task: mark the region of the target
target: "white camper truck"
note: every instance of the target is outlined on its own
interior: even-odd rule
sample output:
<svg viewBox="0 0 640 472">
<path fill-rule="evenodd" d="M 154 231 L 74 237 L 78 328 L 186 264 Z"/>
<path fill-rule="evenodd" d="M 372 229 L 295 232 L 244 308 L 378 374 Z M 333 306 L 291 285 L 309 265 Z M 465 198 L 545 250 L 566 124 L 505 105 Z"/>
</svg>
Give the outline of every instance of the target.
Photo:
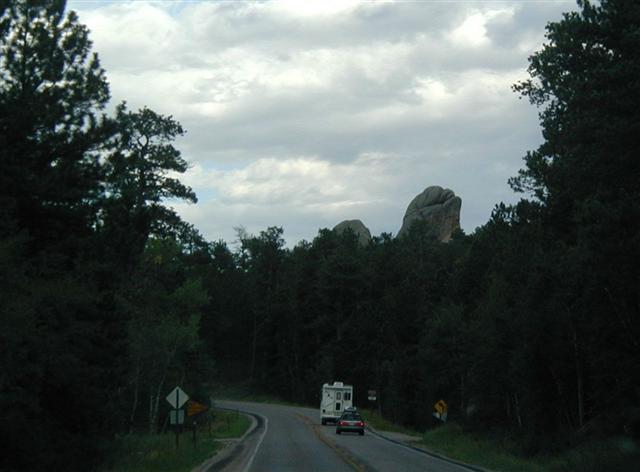
<svg viewBox="0 0 640 472">
<path fill-rule="evenodd" d="M 345 385 L 341 382 L 335 382 L 332 384 L 325 383 L 322 388 L 320 411 L 321 422 L 324 426 L 328 422 L 336 422 L 340 417 L 345 409 L 352 407 L 353 395 L 353 387 L 350 385 Z"/>
</svg>

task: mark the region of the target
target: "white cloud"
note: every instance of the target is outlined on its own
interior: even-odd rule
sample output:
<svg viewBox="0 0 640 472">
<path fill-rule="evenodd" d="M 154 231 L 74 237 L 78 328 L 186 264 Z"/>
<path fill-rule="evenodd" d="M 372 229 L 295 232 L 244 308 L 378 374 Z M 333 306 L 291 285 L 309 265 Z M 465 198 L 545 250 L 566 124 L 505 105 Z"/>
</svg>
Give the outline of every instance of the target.
<svg viewBox="0 0 640 472">
<path fill-rule="evenodd" d="M 462 23 L 449 33 L 448 39 L 458 46 L 476 48 L 490 45 L 491 41 L 487 35 L 488 29 L 488 23 L 494 22 L 508 22 L 514 15 L 516 9 L 512 8 L 493 10 L 489 10 L 485 12 L 472 12 L 464 19 Z"/>
<path fill-rule="evenodd" d="M 269 225 L 283 225 L 291 244 L 302 238 L 311 239 L 319 227 L 332 226 L 344 218 L 361 218 L 375 234 L 397 231 L 408 201 L 430 184 L 450 187 L 463 198 L 462 225 L 468 232 L 486 221 L 495 202 L 515 199 L 505 181 L 520 168 L 522 155 L 540 141 L 535 109 L 516 97 L 509 86 L 525 76 L 526 56 L 542 44 L 544 25 L 572 7 L 573 2 L 366 2 L 362 1 L 192 2 L 121 1 L 101 3 L 71 0 L 69 7 L 79 9 L 80 20 L 89 26 L 94 47 L 107 71 L 114 101 L 127 100 L 131 109 L 145 105 L 179 120 L 189 133 L 177 143 L 192 167 L 184 179 L 201 196 L 198 205 L 176 205 L 182 215 L 212 239 L 233 239 L 233 226 L 243 225 L 255 232 Z"/>
<path fill-rule="evenodd" d="M 347 12 L 353 9 L 364 2 L 356 0 L 306 0 L 302 1 L 296 0 L 280 0 L 276 2 L 272 2 L 275 10 L 284 12 L 295 16 L 310 17 L 325 16 L 334 15 Z"/>
<path fill-rule="evenodd" d="M 207 171 L 198 163 L 184 175 L 183 180 L 188 184 L 203 191 L 212 191 L 221 196 L 219 200 L 232 204 L 249 204 L 270 205 L 282 202 L 302 208 L 312 206 L 317 209 L 325 205 L 329 208 L 348 206 L 355 201 L 363 203 L 379 201 L 380 188 L 389 185 L 389 177 L 396 174 L 392 169 L 397 163 L 397 156 L 390 156 L 382 154 L 363 154 L 350 164 L 339 164 L 313 157 L 300 157 L 284 159 L 268 158 L 260 158 L 243 168 L 224 171 L 214 169 Z"/>
<path fill-rule="evenodd" d="M 210 226 L 210 215 L 225 215 L 226 227 L 216 222 L 217 231 L 227 239 L 233 238 L 233 228 L 242 224 L 254 233 L 265 228 L 258 223 L 266 225 L 282 225 L 286 228 L 295 228 L 301 219 L 313 222 L 312 233 L 294 233 L 292 243 L 300 239 L 312 237 L 319 227 L 331 227 L 344 219 L 359 218 L 369 207 L 384 208 L 394 205 L 389 197 L 393 195 L 393 190 L 402 185 L 402 178 L 407 169 L 398 164 L 398 156 L 375 153 L 364 153 L 351 164 L 338 164 L 312 157 L 300 157 L 285 159 L 263 158 L 251 163 L 244 168 L 222 171 L 215 169 L 207 171 L 199 165 L 193 166 L 182 180 L 201 192 L 217 196 L 204 204 L 207 210 L 203 211 L 192 205 L 178 204 L 181 213 L 204 227 Z M 396 231 L 395 222 L 382 230 L 389 232 Z M 273 221 L 264 220 L 265 215 L 271 215 Z"/>
</svg>

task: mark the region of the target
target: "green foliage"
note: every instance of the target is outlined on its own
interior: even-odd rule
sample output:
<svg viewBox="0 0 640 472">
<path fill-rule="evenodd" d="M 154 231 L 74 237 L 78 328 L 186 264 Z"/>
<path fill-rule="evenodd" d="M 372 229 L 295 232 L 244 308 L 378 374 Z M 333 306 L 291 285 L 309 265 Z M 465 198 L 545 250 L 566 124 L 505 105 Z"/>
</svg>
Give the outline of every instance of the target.
<svg viewBox="0 0 640 472">
<path fill-rule="evenodd" d="M 634 389 L 638 382 L 638 364 L 630 360 L 638 357 L 638 260 L 637 238 L 640 233 L 637 178 L 639 171 L 635 142 L 638 133 L 640 93 L 636 78 L 640 72 L 640 6 L 634 1 L 613 0 L 594 5 L 586 1 L 579 2 L 580 11 L 566 14 L 562 21 L 547 26 L 548 45 L 529 59 L 531 79 L 516 85 L 515 89 L 543 109 L 540 116 L 545 142 L 525 158 L 526 167 L 511 181 L 516 190 L 531 189 L 542 204 L 536 219 L 542 231 L 531 233 L 539 235 L 537 275 L 531 274 L 523 294 L 530 299 L 528 305 L 536 309 L 536 321 L 524 324 L 525 332 L 538 338 L 543 348 L 529 354 L 548 366 L 539 372 L 556 391 L 538 391 L 542 395 L 555 395 L 562 407 L 557 412 L 570 427 L 582 427 L 588 419 L 602 414 L 601 405 L 615 398 L 619 405 L 637 405 L 640 399 Z M 542 408 L 543 398 L 530 398 Z M 555 336 L 547 334 L 551 326 Z"/>
<path fill-rule="evenodd" d="M 213 418 L 211 425 L 209 429 L 212 435 L 218 439 L 239 438 L 243 436 L 250 426 L 251 424 L 249 417 L 236 411 L 237 412 L 213 409 L 211 415 Z"/>
<path fill-rule="evenodd" d="M 168 199 L 183 199 L 195 203 L 197 199 L 193 191 L 169 174 L 184 173 L 187 169 L 187 163 L 171 142 L 185 133 L 181 125 L 171 117 L 162 116 L 147 108 L 134 113 L 127 110 L 123 102 L 117 108 L 114 123 L 116 133 L 109 144 L 112 149 L 105 162 L 106 197 L 102 225 L 103 237 L 113 242 L 117 252 L 116 256 L 122 264 L 133 264 L 142 252 L 150 236 L 161 237 L 171 236 L 184 242 L 203 247 L 202 239 L 193 228 L 182 221 L 172 208 L 167 208 L 163 203 Z"/>
<path fill-rule="evenodd" d="M 184 266 L 182 250 L 173 240 L 150 240 L 142 262 L 134 276 L 136 282 L 123 293 L 122 307 L 129 313 L 127 327 L 127 344 L 131 367 L 132 396 L 130 417 L 130 427 L 134 426 L 141 404 L 147 406 L 147 425 L 150 433 L 156 432 L 166 391 L 170 390 L 174 384 L 182 384 L 189 375 L 189 356 L 200 349 L 199 325 L 202 308 L 208 301 L 199 279 L 186 278 L 182 273 Z"/>
<path fill-rule="evenodd" d="M 593 441 L 588 442 L 565 454 L 558 460 L 554 461 L 552 466 L 548 469 L 554 472 L 566 472 L 578 470 L 588 472 L 605 472 L 613 470 L 627 471 L 635 469 L 640 460 L 640 448 L 637 443 L 630 439 L 625 437 L 612 437 L 607 440 Z"/>
<path fill-rule="evenodd" d="M 544 456 L 524 458 L 517 454 L 517 446 L 514 441 L 507 438 L 490 437 L 466 432 L 457 424 L 447 424 L 429 431 L 422 436 L 422 444 L 432 451 L 471 464 L 493 470 L 520 472 L 521 471 L 537 471 L 552 470 L 553 464 L 562 463 L 561 459 L 554 461 Z"/>
<path fill-rule="evenodd" d="M 185 134 L 182 126 L 171 117 L 164 117 L 145 107 L 135 113 L 127 111 L 125 103 L 118 105 L 116 112 L 117 134 L 114 145 L 114 153 L 109 156 L 107 163 L 108 169 L 109 193 L 113 198 L 125 200 L 135 210 L 158 207 L 165 198 L 181 198 L 195 203 L 197 199 L 193 191 L 174 178 L 166 175 L 170 172 L 184 173 L 188 167 L 180 152 L 171 143 L 177 137 Z"/>
<path fill-rule="evenodd" d="M 113 446 L 113 451 L 109 460 L 109 464 L 100 470 L 106 471 L 131 472 L 156 471 L 160 469 L 167 472 L 180 471 L 188 471 L 201 464 L 208 458 L 216 454 L 220 446 L 219 440 L 240 437 L 245 433 L 250 425 L 249 419 L 245 414 L 213 409 L 199 422 L 196 447 L 193 446 L 191 429 L 186 428 L 181 435 L 179 449 L 175 445 L 175 436 L 172 431 L 165 434 L 131 434 L 118 437 Z"/>
<path fill-rule="evenodd" d="M 110 471 L 119 472 L 152 472 L 161 470 L 169 472 L 186 472 L 191 470 L 213 455 L 220 446 L 213 438 L 205 434 L 200 433 L 198 438 L 197 447 L 193 447 L 190 430 L 185 430 L 180 439 L 180 447 L 176 448 L 174 435 L 170 433 L 166 434 L 132 434 L 118 438 L 115 444 L 116 451 L 114 457 L 110 459 L 111 465 L 103 468 L 104 472 Z"/>
<path fill-rule="evenodd" d="M 0 435 L 3 445 L 9 449 L 14 467 L 24 470 L 57 469 L 80 470 L 99 460 L 102 444 L 113 429 L 108 393 L 103 389 L 117 363 L 112 347 L 101 338 L 114 332 L 94 272 L 95 264 L 83 264 L 84 254 L 91 250 L 91 236 L 97 213 L 96 205 L 101 191 L 97 151 L 109 134 L 105 120 L 97 115 L 108 99 L 108 87 L 97 58 L 89 55 L 91 46 L 86 28 L 78 23 L 75 14 L 64 15 L 64 2 L 16 1 L 2 4 L 0 14 L 0 160 L 2 168 L 0 174 L 0 246 L 2 250 L 2 342 L 0 406 L 8 414 Z"/>
<path fill-rule="evenodd" d="M 420 429 L 433 427 L 432 404 L 442 397 L 450 406 L 449 416 L 477 433 L 497 431 L 514 437 L 514 448 L 527 455 L 559 452 L 584 441 L 618 434 L 637 437 L 639 394 L 640 373 L 638 275 L 640 225 L 637 146 L 640 100 L 638 93 L 640 10 L 636 1 L 600 1 L 598 5 L 579 1 L 579 11 L 566 14 L 560 22 L 548 24 L 548 44 L 530 59 L 530 78 L 514 88 L 541 108 L 544 143 L 525 158 L 525 168 L 510 182 L 515 190 L 533 192 L 533 198 L 512 206 L 497 204 L 490 221 L 470 236 L 459 234 L 447 245 L 436 242 L 427 227 L 415 224 L 408 236 L 398 240 L 383 234 L 366 247 L 359 247 L 352 235 L 321 230 L 315 239 L 285 251 L 264 235 L 243 246 L 238 258 L 248 283 L 245 297 L 251 297 L 254 319 L 220 314 L 220 329 L 231 329 L 239 353 L 255 341 L 261 362 L 239 361 L 241 371 L 250 366 L 256 388 L 294 401 L 315 404 L 321 383 L 339 379 L 355 385 L 356 404 L 367 405 L 364 395 L 371 388 L 378 390 L 378 413 L 393 421 Z"/>
<path fill-rule="evenodd" d="M 538 149 L 525 157 L 526 166 L 512 182 L 516 189 L 532 189 L 552 207 L 558 206 L 558 210 L 582 205 L 587 200 L 612 198 L 619 192 L 631 191 L 637 187 L 633 175 L 637 175 L 638 164 L 629 145 L 637 134 L 638 112 L 637 105 L 640 95 L 635 79 L 640 71 L 638 25 L 640 21 L 640 8 L 637 3 L 629 0 L 609 0 L 593 6 L 589 1 L 579 1 L 580 11 L 565 14 L 563 21 L 547 25 L 548 44 L 530 58 L 529 72 L 532 78 L 516 85 L 515 89 L 534 104 L 545 107 L 540 115 L 545 141 Z"/>
<path fill-rule="evenodd" d="M 338 379 L 355 385 L 355 405 L 367 405 L 366 391 L 378 391 L 377 416 L 421 430 L 435 427 L 431 411 L 436 400 L 447 400 L 450 418 L 479 434 L 511 435 L 521 453 L 533 456 L 621 436 L 625 445 L 638 440 L 640 367 L 639 322 L 640 201 L 636 144 L 640 119 L 640 6 L 629 0 L 579 2 L 580 9 L 547 26 L 548 44 L 530 58 L 530 78 L 514 88 L 540 108 L 544 143 L 525 157 L 525 168 L 510 182 L 515 190 L 533 192 L 514 206 L 498 204 L 488 222 L 471 235 L 456 234 L 448 244 L 439 243 L 426 225 L 417 224 L 400 240 L 384 234 L 362 247 L 354 234 L 321 230 L 313 241 L 286 248 L 281 227 L 270 227 L 255 237 L 239 230 L 239 248 L 232 252 L 222 240 L 210 245 L 166 203 L 172 199 L 196 200 L 192 190 L 173 177 L 188 166 L 172 142 L 185 132 L 177 121 L 144 108 L 134 113 L 121 104 L 112 119 L 101 115 L 108 98 L 108 86 L 85 30 L 74 13 L 64 14 L 64 1 L 18 1 L 0 3 L 0 357 L 0 406 L 7 416 L 0 436 L 18 470 L 89 470 L 104 457 L 105 444 L 125 430 L 161 431 L 167 418 L 163 397 L 176 384 L 195 394 L 216 371 L 219 379 L 245 382 L 253 392 L 305 404 L 317 404 L 320 385 Z M 605 459 L 605 464 L 628 464 L 635 456 L 620 452 Z M 460 431 L 441 428 L 432 433 L 452 442 Z M 571 459 L 577 468 L 596 463 L 579 454 Z"/>
<path fill-rule="evenodd" d="M 3 168 L 0 174 L 0 200 L 3 210 L 2 234 L 6 224 L 16 224 L 33 238 L 33 246 L 43 250 L 52 245 L 65 247 L 67 253 L 79 244 L 76 238 L 85 238 L 96 217 L 95 200 L 100 193 L 97 151 L 110 132 L 105 120 L 97 114 L 109 99 L 108 86 L 97 57 L 90 54 L 91 45 L 86 27 L 78 23 L 74 12 L 64 16 L 64 1 L 27 1 L 19 0 L 3 5 L 0 18 L 0 157 Z"/>
<path fill-rule="evenodd" d="M 184 132 L 177 122 L 146 109 L 131 114 L 121 105 L 115 118 L 107 118 L 102 112 L 109 98 L 108 85 L 96 54 L 92 54 L 87 28 L 79 23 L 75 12 L 65 13 L 65 1 L 18 0 L 0 3 L 0 225 L 0 406 L 6 413 L 0 440 L 10 453 L 4 454 L 5 462 L 18 470 L 89 470 L 102 459 L 106 446 L 116 432 L 123 430 L 134 407 L 129 396 L 139 363 L 127 363 L 132 358 L 145 358 L 151 379 L 162 371 L 162 363 L 149 361 L 153 348 L 176 346 L 165 370 L 190 372 L 182 377 L 193 386 L 202 380 L 196 376 L 205 375 L 199 345 L 199 307 L 208 300 L 199 284 L 195 260 L 186 260 L 197 253 L 208 257 L 207 246 L 194 229 L 163 204 L 166 198 L 196 199 L 192 191 L 166 173 L 186 171 L 186 164 L 170 141 Z M 172 236 L 180 246 L 164 250 L 174 255 L 171 270 L 152 270 L 143 256 L 149 236 Z M 144 321 L 155 344 L 143 343 L 133 349 L 130 327 Z"/>
</svg>

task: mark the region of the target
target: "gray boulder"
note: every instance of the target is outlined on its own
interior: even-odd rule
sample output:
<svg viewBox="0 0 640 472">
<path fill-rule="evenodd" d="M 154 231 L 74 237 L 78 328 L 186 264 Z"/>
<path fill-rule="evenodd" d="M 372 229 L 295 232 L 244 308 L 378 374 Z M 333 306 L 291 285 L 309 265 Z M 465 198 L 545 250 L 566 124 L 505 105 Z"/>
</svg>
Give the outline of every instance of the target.
<svg viewBox="0 0 640 472">
<path fill-rule="evenodd" d="M 339 234 L 343 232 L 348 229 L 350 229 L 358 236 L 358 240 L 359 244 L 364 246 L 368 244 L 371 240 L 371 234 L 369 230 L 363 223 L 361 220 L 355 219 L 357 220 L 346 220 L 341 222 L 334 227 L 332 230 Z"/>
<path fill-rule="evenodd" d="M 454 231 L 460 228 L 460 218 L 461 200 L 451 189 L 444 189 L 439 186 L 430 186 L 412 200 L 407 209 L 404 216 L 402 226 L 398 233 L 398 237 L 404 236 L 408 233 L 411 226 L 417 221 L 426 221 L 428 225 L 432 228 L 436 236 L 440 241 L 445 242 L 449 241 Z"/>
</svg>

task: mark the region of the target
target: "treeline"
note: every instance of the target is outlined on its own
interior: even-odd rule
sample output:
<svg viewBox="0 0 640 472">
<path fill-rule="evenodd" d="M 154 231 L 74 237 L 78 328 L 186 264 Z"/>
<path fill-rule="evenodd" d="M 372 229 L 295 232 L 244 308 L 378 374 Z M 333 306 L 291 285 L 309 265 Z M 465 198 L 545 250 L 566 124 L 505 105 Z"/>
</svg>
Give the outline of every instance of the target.
<svg viewBox="0 0 640 472">
<path fill-rule="evenodd" d="M 640 401 L 640 202 L 638 151 L 640 128 L 640 5 L 629 0 L 603 1 L 597 6 L 579 2 L 580 11 L 548 25 L 547 46 L 530 58 L 530 80 L 516 85 L 515 90 L 540 108 L 544 143 L 526 156 L 524 169 L 511 182 L 513 190 L 527 192 L 518 205 L 497 204 L 489 221 L 469 236 L 459 231 L 447 245 L 435 240 L 426 226 L 417 224 L 400 240 L 385 233 L 362 247 L 354 234 L 321 230 L 313 240 L 286 248 L 282 228 L 272 227 L 253 236 L 240 229 L 233 249 L 223 241 L 208 243 L 163 202 L 172 197 L 196 202 L 194 193 L 172 176 L 188 167 L 172 140 L 185 132 L 177 121 L 146 108 L 132 112 L 122 103 L 111 117 L 104 112 L 109 97 L 108 84 L 87 35 L 74 13 L 64 14 L 64 1 L 25 1 L 0 2 L 0 386 L 2 470 L 88 470 L 102 462 L 115 434 L 138 430 L 156 432 L 166 426 L 165 394 L 178 383 L 193 394 L 207 395 L 203 382 L 244 382 L 256 390 L 315 405 L 322 384 L 336 379 L 355 385 L 357 405 L 367 406 L 366 390 L 377 389 L 380 412 L 392 420 L 422 428 L 432 425 L 432 404 L 443 398 L 450 405 L 450 418 L 486 432 L 495 429 L 517 433 L 531 453 L 560 446 L 569 438 L 638 433 Z"/>
<path fill-rule="evenodd" d="M 209 278 L 211 303 L 202 322 L 202 335 L 218 365 L 218 379 L 229 382 L 248 382 L 256 391 L 312 405 L 319 404 L 320 385 L 336 379 L 355 385 L 355 403 L 361 407 L 374 408 L 391 420 L 424 430 L 439 422 L 431 416 L 434 402 L 444 398 L 450 406 L 449 419 L 483 431 L 510 431 L 530 453 L 548 452 L 580 440 L 618 434 L 638 434 L 638 371 L 636 305 L 625 312 L 621 310 L 624 286 L 601 286 L 607 271 L 592 265 L 602 248 L 598 245 L 576 261 L 576 253 L 557 238 L 558 234 L 540 228 L 541 208 L 524 202 L 515 208 L 497 207 L 490 221 L 472 235 L 457 234 L 445 245 L 432 237 L 427 226 L 415 225 L 408 236 L 398 240 L 385 233 L 363 248 L 355 235 L 322 230 L 311 243 L 303 242 L 291 250 L 285 249 L 281 228 L 270 228 L 254 237 L 243 237 L 240 251 L 231 253 L 222 242 L 216 245 L 215 273 Z M 372 405 L 366 398 L 369 388 L 378 391 L 378 402 Z M 630 298 L 634 297 L 632 276 L 626 285 Z"/>
<path fill-rule="evenodd" d="M 321 384 L 336 379 L 355 384 L 356 403 L 365 407 L 367 389 L 378 391 L 381 412 L 390 419 L 423 428 L 433 423 L 432 406 L 440 397 L 450 404 L 450 417 L 476 429 L 512 431 L 530 453 L 566 446 L 567 441 L 617 434 L 640 434 L 640 158 L 640 3 L 620 0 L 593 5 L 580 1 L 578 10 L 547 26 L 547 44 L 530 58 L 530 79 L 514 85 L 515 91 L 539 107 L 544 143 L 525 157 L 525 167 L 510 182 L 514 190 L 527 194 L 517 205 L 497 205 L 489 221 L 470 235 L 457 234 L 449 244 L 436 243 L 426 227 L 415 226 L 407 237 L 395 239 L 385 233 L 363 248 L 357 244 L 355 235 L 338 235 L 323 229 L 314 240 L 286 249 L 280 228 L 272 227 L 254 237 L 240 233 L 241 246 L 236 254 L 217 244 L 210 306 L 201 326 L 203 336 L 225 379 L 249 379 L 255 387 L 294 400 L 316 405 Z"/>
<path fill-rule="evenodd" d="M 195 193 L 172 176 L 184 172 L 188 165 L 171 143 L 185 131 L 175 120 L 146 108 L 133 112 L 121 103 L 111 116 L 104 112 L 110 94 L 104 71 L 92 50 L 87 31 L 73 12 L 64 14 L 65 1 L 16 0 L 0 2 L 0 408 L 2 412 L 0 470 L 89 470 L 103 461 L 114 434 L 140 428 L 156 432 L 163 424 L 164 396 L 177 382 L 197 393 L 199 381 L 207 376 L 210 363 L 202 358 L 198 331 L 201 309 L 207 302 L 207 294 L 193 272 L 198 265 L 197 254 L 209 250 L 199 233 L 162 202 L 170 198 L 196 202 Z"/>
</svg>

